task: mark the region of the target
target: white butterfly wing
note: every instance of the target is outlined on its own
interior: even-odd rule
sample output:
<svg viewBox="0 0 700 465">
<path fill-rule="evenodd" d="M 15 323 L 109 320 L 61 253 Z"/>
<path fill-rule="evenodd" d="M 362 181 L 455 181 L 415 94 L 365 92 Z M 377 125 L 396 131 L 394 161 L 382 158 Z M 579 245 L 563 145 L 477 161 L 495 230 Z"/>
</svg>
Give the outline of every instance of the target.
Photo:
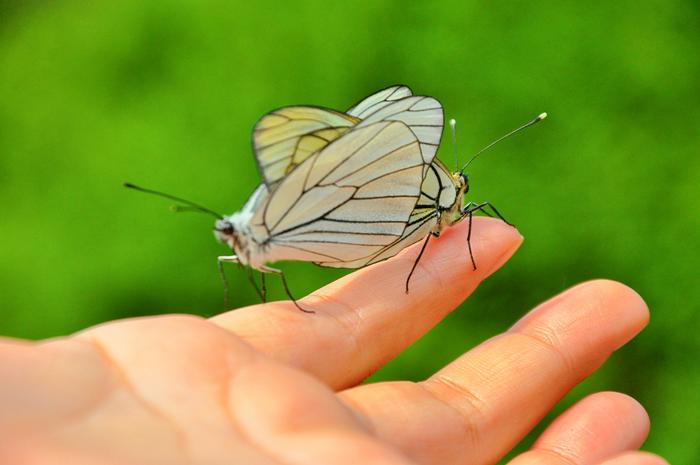
<svg viewBox="0 0 700 465">
<path fill-rule="evenodd" d="M 368 255 L 352 262 L 325 262 L 322 266 L 344 268 L 358 268 L 382 261 L 392 257 L 405 248 L 425 238 L 437 224 L 439 214 L 441 209 L 449 209 L 457 200 L 457 191 L 453 177 L 444 165 L 438 160 L 433 160 L 422 183 L 420 196 L 400 237 L 377 252 Z"/>
<path fill-rule="evenodd" d="M 395 85 L 379 91 L 367 97 L 347 110 L 346 114 L 356 117 L 360 119 L 364 119 L 379 110 L 393 102 L 408 97 L 412 96 L 412 92 L 409 87 L 401 85 Z"/>
<path fill-rule="evenodd" d="M 283 179 L 264 205 L 257 211 L 251 223 L 257 237 L 265 237 L 263 247 L 267 247 L 267 261 L 292 260 L 312 261 L 322 265 L 329 263 L 349 263 L 377 253 L 400 238 L 419 198 L 424 166 L 419 144 L 413 132 L 404 123 L 386 121 L 356 128 L 309 157 Z"/>
<path fill-rule="evenodd" d="M 440 103 L 432 97 L 420 96 L 413 96 L 410 87 L 397 85 L 382 90 L 366 98 L 345 112 L 351 116 L 364 120 L 359 125 L 368 124 L 383 120 L 389 120 L 402 121 L 412 129 L 421 143 L 421 149 L 426 163 L 430 163 L 434 157 L 440 142 L 444 121 L 443 111 Z"/>
<path fill-rule="evenodd" d="M 379 121 L 400 121 L 407 125 L 415 134 L 420 143 L 424 161 L 427 166 L 433 159 L 437 151 L 442 135 L 444 120 L 442 106 L 435 98 L 423 96 L 412 96 L 390 102 L 386 105 L 373 107 L 375 111 L 369 113 L 365 112 L 364 117 L 358 126 L 373 124 Z"/>
</svg>

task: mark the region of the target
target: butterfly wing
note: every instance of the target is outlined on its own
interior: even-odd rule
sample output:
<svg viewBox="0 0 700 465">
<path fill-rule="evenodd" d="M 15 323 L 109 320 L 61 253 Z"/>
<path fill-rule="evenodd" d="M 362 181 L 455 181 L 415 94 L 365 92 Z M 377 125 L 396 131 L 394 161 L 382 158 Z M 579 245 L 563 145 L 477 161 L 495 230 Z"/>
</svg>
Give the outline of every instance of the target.
<svg viewBox="0 0 700 465">
<path fill-rule="evenodd" d="M 444 121 L 444 117 L 441 104 L 435 98 L 424 96 L 413 96 L 410 87 L 397 85 L 382 90 L 366 98 L 345 112 L 351 116 L 362 119 L 361 125 L 373 124 L 378 121 L 401 121 L 412 129 L 420 142 L 425 163 L 429 164 L 434 157 L 440 142 Z"/>
<path fill-rule="evenodd" d="M 347 110 L 346 114 L 356 117 L 360 119 L 364 119 L 379 110 L 395 101 L 412 96 L 412 92 L 409 87 L 401 85 L 395 85 L 379 91 L 367 97 Z"/>
<path fill-rule="evenodd" d="M 420 196 L 406 224 L 405 228 L 397 239 L 380 250 L 352 262 L 343 261 L 322 263 L 322 266 L 344 268 L 358 268 L 382 261 L 392 257 L 405 248 L 426 237 L 436 225 L 441 210 L 450 208 L 457 200 L 457 191 L 454 179 L 443 163 L 436 159 L 430 164 L 421 186 Z"/>
<path fill-rule="evenodd" d="M 292 260 L 312 261 L 318 264 L 334 263 L 342 265 L 377 253 L 400 238 L 419 198 L 424 166 L 419 143 L 414 133 L 402 122 L 385 121 L 354 129 L 310 156 L 282 180 L 253 218 L 251 224 L 256 236 L 266 238 L 262 246 L 267 248 L 267 261 Z"/>
<path fill-rule="evenodd" d="M 430 97 L 412 96 L 410 88 L 403 86 L 392 86 L 368 97 L 352 107 L 347 114 L 319 107 L 301 106 L 285 107 L 274 111 L 262 117 L 255 126 L 253 133 L 253 147 L 259 169 L 264 182 L 270 190 L 274 189 L 281 179 L 312 154 L 321 149 L 356 125 L 370 125 L 380 121 L 400 121 L 409 126 L 419 140 L 425 164 L 432 161 L 440 141 L 443 123 L 443 115 L 442 108 L 438 101 Z"/>
<path fill-rule="evenodd" d="M 273 187 L 296 166 L 312 153 L 338 137 L 360 121 L 359 119 L 333 110 L 317 107 L 299 106 L 281 108 L 265 115 L 257 122 L 253 131 L 252 142 L 257 163 L 264 182 L 268 187 Z"/>
</svg>

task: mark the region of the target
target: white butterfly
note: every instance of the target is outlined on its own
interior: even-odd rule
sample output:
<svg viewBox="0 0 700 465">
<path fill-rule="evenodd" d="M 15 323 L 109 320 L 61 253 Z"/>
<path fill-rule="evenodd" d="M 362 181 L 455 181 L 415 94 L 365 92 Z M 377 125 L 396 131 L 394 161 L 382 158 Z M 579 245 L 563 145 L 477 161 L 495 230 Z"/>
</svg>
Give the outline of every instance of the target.
<svg viewBox="0 0 700 465">
<path fill-rule="evenodd" d="M 379 92 L 357 104 L 347 114 L 316 107 L 288 107 L 273 111 L 258 122 L 253 134 L 253 145 L 264 183 L 258 187 L 241 210 L 216 222 L 215 233 L 219 240 L 228 244 L 236 255 L 218 257 L 220 262 L 236 262 L 264 272 L 283 274 L 266 263 L 283 260 L 310 261 L 323 266 L 356 267 L 400 240 L 421 193 L 423 177 L 436 152 L 442 132 L 442 107 L 431 97 L 412 96 L 408 87 L 396 86 Z"/>
<path fill-rule="evenodd" d="M 364 266 L 390 258 L 408 246 L 413 244 L 424 238 L 424 243 L 406 279 L 405 290 L 408 294 L 410 279 L 431 237 L 438 237 L 444 229 L 468 218 L 469 222 L 467 237 L 468 250 L 474 270 L 476 266 L 471 247 L 471 223 L 474 212 L 481 211 L 490 216 L 495 216 L 512 226 L 489 201 L 478 203 L 472 202 L 464 203 L 464 197 L 469 189 L 469 183 L 464 171 L 468 165 L 482 153 L 506 138 L 546 118 L 548 113 L 542 113 L 532 120 L 497 139 L 476 153 L 459 172 L 450 172 L 440 160 L 434 159 L 428 168 L 421 186 L 421 195 L 400 238 L 371 257 L 353 262 L 337 263 L 326 263 L 325 266 L 354 267 Z M 454 133 L 456 123 L 454 119 L 450 121 Z"/>
<path fill-rule="evenodd" d="M 503 218 L 490 203 L 463 203 L 469 187 L 463 171 L 452 173 L 435 157 L 442 133 L 443 115 L 440 103 L 431 97 L 413 96 L 408 86 L 393 86 L 371 95 L 344 113 L 319 107 L 301 106 L 285 107 L 267 114 L 258 121 L 253 132 L 253 147 L 263 182 L 254 192 L 241 210 L 229 216 L 222 216 L 203 207 L 166 194 L 140 189 L 184 202 L 191 208 L 218 216 L 215 226 L 216 237 L 230 246 L 236 255 L 218 257 L 219 263 L 236 262 L 264 272 L 279 274 L 289 296 L 293 300 L 281 270 L 269 267 L 266 263 L 283 260 L 309 261 L 328 267 L 357 268 L 390 258 L 406 247 L 424 238 L 425 242 L 406 280 L 406 293 L 410 278 L 431 237 L 440 235 L 442 230 L 468 217 L 470 221 L 467 243 L 474 268 L 476 268 L 470 242 L 472 213 L 490 207 L 496 216 Z M 544 118 L 546 113 L 498 139 L 477 153 L 470 161 L 497 142 Z"/>
<path fill-rule="evenodd" d="M 344 113 L 317 107 L 299 106 L 282 108 L 265 115 L 256 125 L 253 135 L 253 144 L 258 164 L 265 183 L 259 187 L 241 211 L 217 223 L 217 237 L 230 245 L 238 255 L 219 257 L 220 261 L 236 261 L 266 272 L 281 272 L 266 266 L 266 262 L 289 259 L 311 261 L 324 267 L 358 268 L 390 258 L 408 246 L 425 238 L 425 242 L 406 280 L 406 293 L 410 278 L 430 238 L 439 236 L 442 230 L 469 217 L 470 222 L 467 244 L 474 268 L 476 268 L 470 243 L 472 213 L 489 207 L 496 216 L 504 219 L 490 203 L 463 203 L 469 186 L 463 171 L 452 173 L 437 159 L 433 159 L 441 137 L 443 117 L 440 104 L 430 97 L 412 96 L 410 89 L 404 86 L 392 86 L 368 97 Z M 419 197 L 407 219 L 405 209 L 399 210 L 391 203 L 395 196 L 405 195 L 388 179 L 374 179 L 375 197 L 365 210 L 353 213 L 352 204 L 343 205 L 335 217 L 312 221 L 289 230 L 272 232 L 267 228 L 256 235 L 268 244 L 275 244 L 274 250 L 259 247 L 260 241 L 248 242 L 249 235 L 243 235 L 244 244 L 236 236 L 236 231 L 252 231 L 248 224 L 264 224 L 254 218 L 270 192 L 277 196 L 276 186 L 296 183 L 296 177 L 286 181 L 310 156 L 317 154 L 331 163 L 344 163 L 342 148 L 325 155 L 321 155 L 333 141 L 340 146 L 346 136 L 378 121 L 398 121 L 406 124 L 419 140 L 424 168 Z M 506 137 L 544 118 L 545 114 L 490 144 L 484 150 Z M 389 210 L 402 213 L 390 219 L 385 213 Z M 373 162 L 371 157 L 366 159 L 369 168 Z M 401 203 L 404 208 L 411 201 Z"/>
</svg>

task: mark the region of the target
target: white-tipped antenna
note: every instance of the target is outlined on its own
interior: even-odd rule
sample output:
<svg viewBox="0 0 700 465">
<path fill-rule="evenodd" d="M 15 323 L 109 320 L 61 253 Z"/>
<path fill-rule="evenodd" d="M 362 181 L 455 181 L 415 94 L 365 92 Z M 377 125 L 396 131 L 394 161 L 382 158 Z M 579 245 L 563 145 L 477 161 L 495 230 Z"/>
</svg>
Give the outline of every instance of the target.
<svg viewBox="0 0 700 465">
<path fill-rule="evenodd" d="M 458 164 L 458 155 L 456 137 L 456 121 L 453 117 L 449 122 L 451 128 L 452 134 L 453 147 L 454 161 L 455 168 Z"/>
<path fill-rule="evenodd" d="M 492 142 L 477 152 L 464 166 L 461 170 L 462 174 L 466 168 L 480 155 L 484 152 L 498 143 L 517 133 L 522 130 L 539 122 L 546 118 L 548 116 L 545 111 L 532 120 L 517 128 L 513 130 L 501 137 Z"/>
</svg>

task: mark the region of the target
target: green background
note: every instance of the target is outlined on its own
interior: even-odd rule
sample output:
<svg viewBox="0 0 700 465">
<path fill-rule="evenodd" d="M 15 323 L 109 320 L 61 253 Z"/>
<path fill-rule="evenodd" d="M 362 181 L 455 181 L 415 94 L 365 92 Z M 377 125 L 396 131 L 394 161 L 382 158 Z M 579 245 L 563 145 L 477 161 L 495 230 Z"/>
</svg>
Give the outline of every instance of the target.
<svg viewBox="0 0 700 465">
<path fill-rule="evenodd" d="M 37 339 L 64 334 L 114 318 L 182 311 L 210 315 L 222 309 L 222 291 L 213 258 L 226 250 L 212 238 L 210 217 L 169 213 L 168 202 L 126 191 L 119 185 L 126 180 L 179 194 L 229 214 L 240 207 L 259 181 L 249 143 L 252 124 L 267 110 L 289 104 L 308 103 L 343 109 L 369 93 L 395 83 L 409 84 L 416 93 L 435 96 L 459 123 L 459 149 L 462 160 L 479 147 L 544 110 L 551 115 L 546 122 L 506 142 L 470 167 L 471 199 L 492 201 L 527 239 L 512 261 L 481 286 L 470 301 L 374 377 L 422 379 L 469 347 L 506 328 L 533 305 L 582 280 L 603 276 L 623 281 L 639 291 L 652 309 L 651 325 L 563 401 L 559 410 L 590 391 L 608 389 L 631 393 L 648 408 L 653 428 L 645 448 L 665 455 L 673 464 L 700 464 L 699 256 L 700 102 L 700 8 L 695 1 L 539 2 L 313 2 L 131 1 L 0 2 L 0 334 Z M 343 273 L 306 264 L 283 264 L 295 293 L 307 292 Z M 241 271 L 229 269 L 236 307 L 258 301 Z M 439 155 L 449 166 L 454 165 L 451 145 L 446 138 Z M 277 286 L 273 296 L 284 298 Z"/>
</svg>

